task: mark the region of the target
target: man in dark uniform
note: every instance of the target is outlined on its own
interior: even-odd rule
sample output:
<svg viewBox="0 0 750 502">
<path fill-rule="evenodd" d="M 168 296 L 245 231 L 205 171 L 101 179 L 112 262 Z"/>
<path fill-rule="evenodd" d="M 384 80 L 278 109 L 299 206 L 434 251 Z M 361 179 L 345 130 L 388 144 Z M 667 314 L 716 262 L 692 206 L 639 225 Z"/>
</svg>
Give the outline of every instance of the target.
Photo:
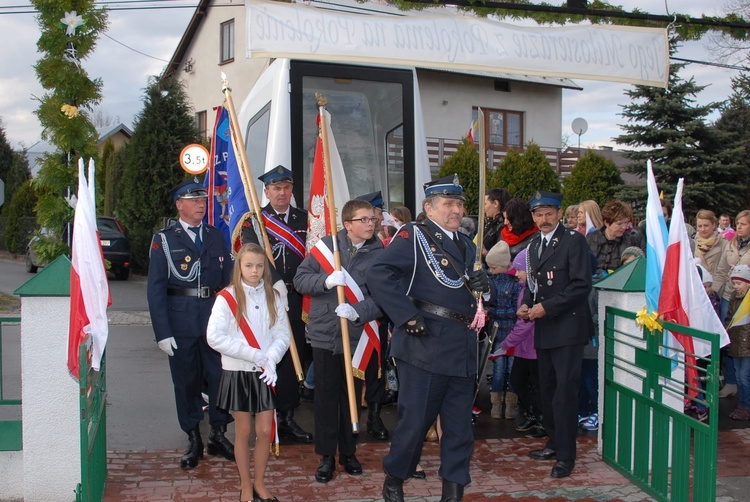
<svg viewBox="0 0 750 502">
<path fill-rule="evenodd" d="M 206 330 L 216 292 L 229 284 L 232 270 L 232 259 L 221 231 L 210 225 L 201 223 L 207 208 L 207 192 L 197 178 L 191 178 L 177 186 L 172 193 L 180 217 L 177 223 L 158 232 L 151 243 L 147 294 L 153 328 L 159 348 L 168 355 L 175 395 L 178 418 L 181 428 L 188 434 L 189 445 L 181 459 L 181 468 L 195 468 L 203 454 L 203 444 L 199 428 L 204 415 L 201 388 L 204 377 L 208 383 L 210 432 L 207 449 L 209 454 L 221 455 L 230 460 L 235 461 L 233 445 L 225 438 L 227 424 L 233 421 L 231 415 L 216 409 L 216 401 L 222 370 L 220 354 L 207 345 Z"/>
<path fill-rule="evenodd" d="M 273 254 L 276 270 L 281 276 L 287 288 L 288 312 L 295 344 L 299 355 L 303 358 L 305 351 L 305 325 L 302 319 L 302 296 L 294 289 L 293 280 L 298 267 L 306 255 L 307 212 L 291 206 L 293 182 L 292 172 L 281 165 L 257 178 L 265 184 L 264 193 L 269 202 L 262 210 L 264 214 L 264 222 Z M 300 401 L 299 384 L 297 380 L 291 355 L 287 352 L 277 366 L 278 380 L 276 384 L 277 395 L 278 429 L 280 438 L 287 438 L 302 443 L 311 443 L 313 439 L 312 435 L 301 428 L 294 420 L 294 411 Z M 243 224 L 242 239 L 243 244 L 251 242 L 263 245 L 262 238 L 249 220 Z"/>
<path fill-rule="evenodd" d="M 535 347 L 537 351 L 544 427 L 549 435 L 545 448 L 529 452 L 530 457 L 542 460 L 557 459 L 550 476 L 557 478 L 568 477 L 573 470 L 576 454 L 578 396 L 584 347 L 592 335 L 592 318 L 587 299 L 592 287 L 592 272 L 588 246 L 583 235 L 575 230 L 566 229 L 560 222 L 562 195 L 548 192 L 537 192 L 530 202 L 530 209 L 540 232 L 530 243 L 528 249 L 528 283 L 518 317 L 535 321 Z"/>
<path fill-rule="evenodd" d="M 485 270 L 472 271 L 476 249 L 469 237 L 458 231 L 464 211 L 464 193 L 457 176 L 453 175 L 424 185 L 426 199 L 423 204 L 427 217 L 422 224 L 409 223 L 401 229 L 368 272 L 367 282 L 376 301 L 393 322 L 394 330 L 391 340 L 390 354 L 395 360 L 399 376 L 398 423 L 393 432 L 390 453 L 382 460 L 386 476 L 382 494 L 387 502 L 404 500 L 403 481 L 412 476 L 419 460 L 425 435 L 439 413 L 443 431 L 440 446 L 441 454 L 442 502 L 462 500 L 464 486 L 470 482 L 469 463 L 474 444 L 471 423 L 471 413 L 477 369 L 478 333 L 469 328 L 477 309 L 474 292 L 483 293 L 491 291 Z"/>
<path fill-rule="evenodd" d="M 380 415 L 386 391 L 386 380 L 385 365 L 388 342 L 388 318 L 381 318 L 379 327 L 380 349 L 380 362 L 375 351 L 365 370 L 365 400 L 368 408 L 367 431 L 373 438 L 384 440 L 389 438 L 389 432 L 382 421 Z M 379 237 L 380 228 L 384 203 L 381 191 L 377 191 L 360 196 L 356 199 L 368 201 L 373 206 L 374 217 L 378 220 L 375 224 L 374 236 Z"/>
</svg>

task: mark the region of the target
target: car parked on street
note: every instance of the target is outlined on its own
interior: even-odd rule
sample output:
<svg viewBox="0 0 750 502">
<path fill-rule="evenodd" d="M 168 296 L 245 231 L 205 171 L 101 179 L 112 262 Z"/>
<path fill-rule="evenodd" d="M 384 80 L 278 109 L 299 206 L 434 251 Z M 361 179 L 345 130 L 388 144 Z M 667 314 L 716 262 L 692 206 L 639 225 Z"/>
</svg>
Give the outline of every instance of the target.
<svg viewBox="0 0 750 502">
<path fill-rule="evenodd" d="M 127 280 L 130 273 L 131 259 L 130 244 L 124 230 L 116 218 L 101 216 L 96 218 L 103 254 L 108 263 L 108 270 L 119 280 Z M 26 272 L 34 273 L 47 264 L 40 260 L 34 249 L 34 243 L 40 239 L 37 235 L 31 239 L 26 248 L 25 259 Z"/>
</svg>

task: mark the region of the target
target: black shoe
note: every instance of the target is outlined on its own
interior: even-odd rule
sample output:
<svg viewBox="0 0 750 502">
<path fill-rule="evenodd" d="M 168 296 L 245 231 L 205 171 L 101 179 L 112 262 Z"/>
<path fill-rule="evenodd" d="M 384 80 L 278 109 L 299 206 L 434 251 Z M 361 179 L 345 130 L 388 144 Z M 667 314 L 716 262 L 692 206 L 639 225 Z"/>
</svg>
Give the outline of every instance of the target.
<svg viewBox="0 0 750 502">
<path fill-rule="evenodd" d="M 294 420 L 294 409 L 284 412 L 280 412 L 278 427 L 279 438 L 284 438 L 291 439 L 296 442 L 308 444 L 313 442 L 313 438 L 312 434 L 305 432 Z"/>
<path fill-rule="evenodd" d="M 545 429 L 540 425 L 536 426 L 530 430 L 528 434 L 526 434 L 526 437 L 531 438 L 537 438 L 535 439 L 541 438 L 549 436 L 548 435 Z"/>
<path fill-rule="evenodd" d="M 566 461 L 562 460 L 558 460 L 552 469 L 551 473 L 551 477 L 556 478 L 562 478 L 570 476 L 573 470 L 575 464 L 575 460 L 570 460 Z"/>
<path fill-rule="evenodd" d="M 514 429 L 519 432 L 526 432 L 530 430 L 539 424 L 539 420 L 535 415 L 531 414 L 526 414 L 526 420 L 521 424 Z"/>
<path fill-rule="evenodd" d="M 312 401 L 314 400 L 314 389 L 309 388 L 304 385 L 303 384 L 300 388 L 300 397 L 305 400 Z"/>
<path fill-rule="evenodd" d="M 217 426 L 212 426 L 207 445 L 207 452 L 211 455 L 219 455 L 229 460 L 234 462 L 235 460 L 234 448 L 232 444 L 225 436 L 227 427 L 225 423 Z"/>
<path fill-rule="evenodd" d="M 440 502 L 458 502 L 462 500 L 464 490 L 463 486 L 462 486 L 457 483 L 443 480 L 442 485 L 442 494 Z"/>
<path fill-rule="evenodd" d="M 188 432 L 189 445 L 188 446 L 181 458 L 180 466 L 184 469 L 191 469 L 196 467 L 200 459 L 203 458 L 203 444 L 198 425 L 193 431 Z"/>
<path fill-rule="evenodd" d="M 269 497 L 271 498 L 262 498 L 257 492 L 253 485 L 253 502 L 279 502 L 277 498 L 274 496 Z"/>
<path fill-rule="evenodd" d="M 383 485 L 382 494 L 385 502 L 404 502 L 403 485 L 403 480 L 394 476 L 392 476 L 386 472 L 385 475 L 385 480 Z"/>
<path fill-rule="evenodd" d="M 411 477 L 417 479 L 426 479 L 426 472 L 422 469 L 418 470 L 416 470 L 413 472 Z"/>
<path fill-rule="evenodd" d="M 388 389 L 385 393 L 382 403 L 383 406 L 390 404 L 397 403 L 398 399 L 398 392 L 393 390 Z"/>
<path fill-rule="evenodd" d="M 556 451 L 550 448 L 545 447 L 544 449 L 538 450 L 534 450 L 528 453 L 527 455 L 533 459 L 542 460 L 550 460 L 556 458 Z"/>
<path fill-rule="evenodd" d="M 346 472 L 351 475 L 356 476 L 363 474 L 362 467 L 360 463 L 357 459 L 355 455 L 341 455 L 339 461 L 340 465 L 344 466 Z"/>
<path fill-rule="evenodd" d="M 333 477 L 334 472 L 335 468 L 335 460 L 334 456 L 330 455 L 324 455 L 321 459 L 321 461 L 315 475 L 316 482 L 325 483 L 330 482 Z"/>
<path fill-rule="evenodd" d="M 380 417 L 380 413 L 382 405 L 379 403 L 370 402 L 368 406 L 367 432 L 374 438 L 382 440 L 386 440 L 389 438 L 389 434 Z"/>
</svg>

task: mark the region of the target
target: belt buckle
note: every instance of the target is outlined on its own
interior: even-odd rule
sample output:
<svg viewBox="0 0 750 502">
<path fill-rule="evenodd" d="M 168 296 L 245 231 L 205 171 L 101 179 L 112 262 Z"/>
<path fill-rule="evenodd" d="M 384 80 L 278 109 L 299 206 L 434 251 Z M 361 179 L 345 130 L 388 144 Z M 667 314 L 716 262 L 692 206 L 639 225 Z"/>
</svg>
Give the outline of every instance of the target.
<svg viewBox="0 0 750 502">
<path fill-rule="evenodd" d="M 203 286 L 203 287 L 198 288 L 198 298 L 205 299 L 210 298 L 211 296 L 211 291 L 209 287 L 207 287 Z"/>
</svg>

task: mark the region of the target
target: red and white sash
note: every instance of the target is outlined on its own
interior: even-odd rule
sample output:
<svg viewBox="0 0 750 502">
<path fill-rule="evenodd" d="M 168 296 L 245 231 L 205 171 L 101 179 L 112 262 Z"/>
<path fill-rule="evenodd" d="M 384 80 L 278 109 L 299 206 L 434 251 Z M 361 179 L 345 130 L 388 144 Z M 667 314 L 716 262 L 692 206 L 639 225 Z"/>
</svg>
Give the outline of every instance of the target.
<svg viewBox="0 0 750 502">
<path fill-rule="evenodd" d="M 374 351 L 377 355 L 378 366 L 380 374 L 381 348 L 379 336 L 379 322 L 375 320 L 365 324 L 363 328 L 364 336 L 360 335 L 359 342 L 352 357 L 352 364 L 354 375 L 364 381 L 364 372 Z M 334 270 L 334 264 L 333 253 L 321 238 L 310 251 L 310 252 L 327 274 L 331 274 Z M 353 277 L 342 267 L 346 280 L 344 288 L 347 301 L 352 305 L 364 300 L 364 295 Z"/>
<path fill-rule="evenodd" d="M 266 211 L 262 211 L 264 225 L 268 233 L 282 243 L 302 260 L 306 254 L 306 246 L 304 241 L 289 227 L 284 223 L 270 216 Z"/>
<path fill-rule="evenodd" d="M 239 323 L 240 328 L 248 343 L 251 347 L 259 350 L 263 350 L 253 332 L 243 313 Z M 224 289 L 216 294 L 225 299 L 234 317 L 236 318 L 238 307 L 236 299 L 228 289 Z M 271 445 L 271 450 L 277 457 L 279 454 L 279 440 L 277 426 L 276 413 L 274 409 L 272 426 Z M 271 386 L 272 391 L 275 395 L 276 391 L 275 386 Z M 274 450 L 274 444 L 275 446 L 275 453 Z"/>
</svg>

